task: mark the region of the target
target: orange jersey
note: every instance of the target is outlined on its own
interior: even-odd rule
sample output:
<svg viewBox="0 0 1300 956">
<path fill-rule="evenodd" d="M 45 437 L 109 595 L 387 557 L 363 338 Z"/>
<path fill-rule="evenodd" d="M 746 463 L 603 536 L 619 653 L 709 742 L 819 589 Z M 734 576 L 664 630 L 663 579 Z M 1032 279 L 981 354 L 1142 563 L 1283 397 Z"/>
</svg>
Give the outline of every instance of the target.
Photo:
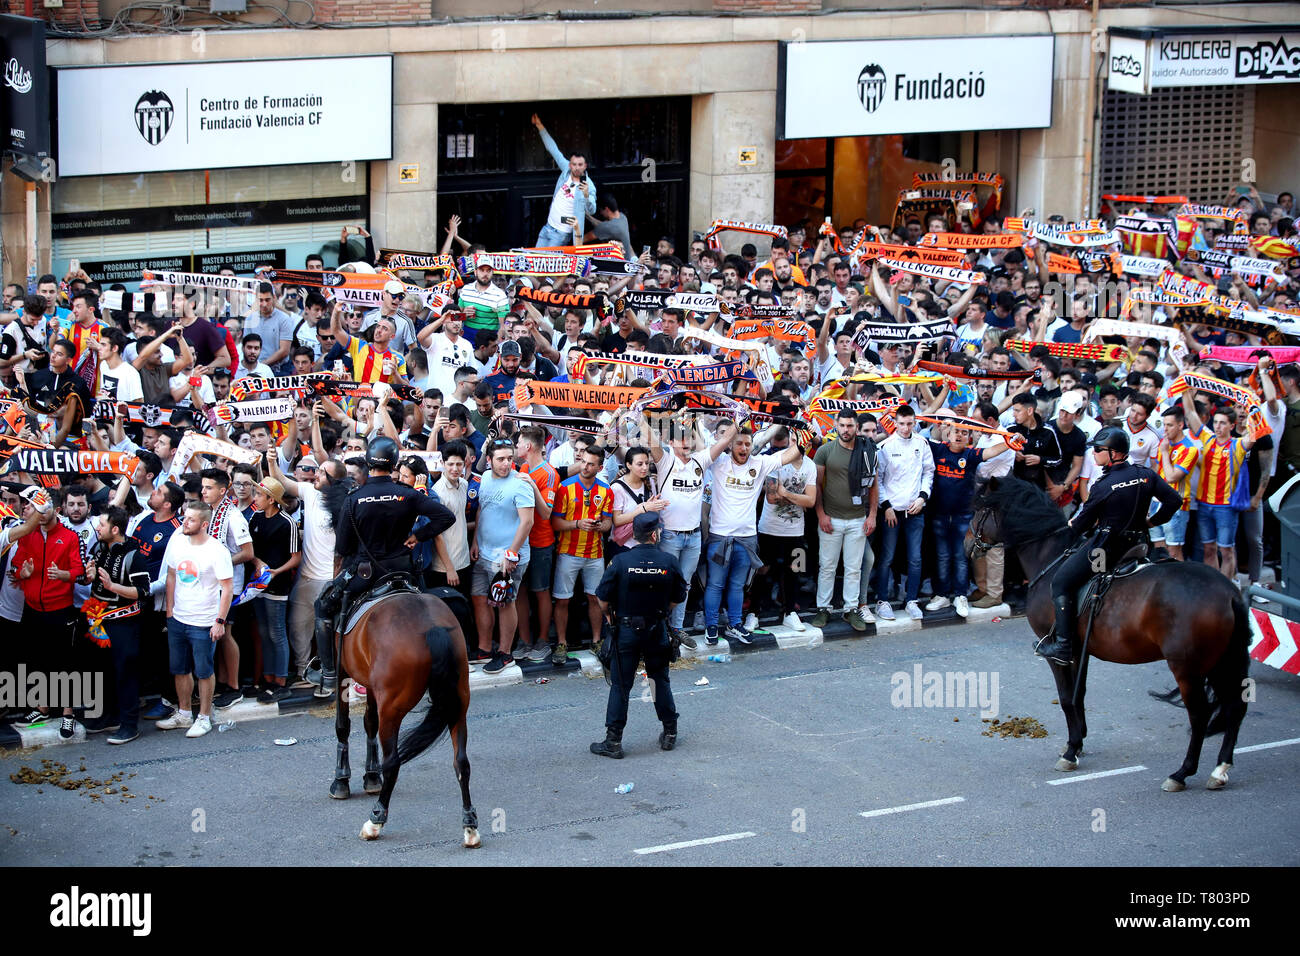
<svg viewBox="0 0 1300 956">
<path fill-rule="evenodd" d="M 383 370 L 385 360 L 391 361 L 393 375 L 406 375 L 406 363 L 404 357 L 390 350 L 381 352 L 355 335 L 349 338 L 347 350 L 353 369 L 353 380 L 358 382 L 373 383 L 392 380 L 392 375 L 385 376 Z"/>
<path fill-rule="evenodd" d="M 1169 456 L 1173 474 L 1166 474 L 1163 467 L 1163 460 L 1160 454 L 1153 455 L 1157 473 L 1163 479 L 1181 495 L 1183 501 L 1182 510 L 1189 510 L 1191 487 L 1190 489 L 1191 476 L 1200 455 L 1200 445 L 1184 434 L 1180 442 L 1169 447 Z"/>
<path fill-rule="evenodd" d="M 535 469 L 528 469 L 528 474 L 537 486 L 543 499 L 548 506 L 555 507 L 556 494 L 560 481 L 557 470 L 544 461 Z M 545 548 L 554 544 L 556 537 L 553 527 L 549 521 L 535 521 L 530 532 L 529 541 L 530 548 Z"/>
<path fill-rule="evenodd" d="M 608 484 L 597 478 L 590 487 L 582 485 L 580 476 L 576 475 L 562 482 L 556 494 L 553 515 L 571 521 L 586 519 L 600 519 L 613 514 L 613 494 Z M 558 535 L 558 553 L 567 554 L 581 558 L 603 558 L 603 544 L 601 531 L 574 530 L 560 531 Z"/>
<path fill-rule="evenodd" d="M 1225 505 L 1229 504 L 1248 450 L 1244 447 L 1240 438 L 1231 438 L 1227 444 L 1220 444 L 1212 432 L 1203 427 L 1193 437 L 1201 446 L 1201 474 L 1196 496 L 1199 502 L 1214 505 Z"/>
</svg>

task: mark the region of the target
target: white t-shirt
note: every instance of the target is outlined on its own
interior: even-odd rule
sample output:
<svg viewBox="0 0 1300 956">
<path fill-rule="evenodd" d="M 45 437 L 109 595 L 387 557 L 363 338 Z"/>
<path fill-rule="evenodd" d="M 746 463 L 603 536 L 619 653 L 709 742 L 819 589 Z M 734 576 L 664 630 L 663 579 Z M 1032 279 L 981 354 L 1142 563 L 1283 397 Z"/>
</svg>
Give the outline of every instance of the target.
<svg viewBox="0 0 1300 956">
<path fill-rule="evenodd" d="M 204 403 L 210 406 L 216 404 L 216 397 L 210 376 L 204 374 L 200 379 L 199 394 Z M 184 397 L 188 401 L 190 371 L 186 371 L 170 377 L 168 385 L 170 389 L 186 388 Z"/>
<path fill-rule="evenodd" d="M 1148 421 L 1141 428 L 1135 432 L 1130 424 L 1126 421 L 1125 428 L 1129 435 L 1130 446 L 1129 461 L 1136 465 L 1153 467 L 1152 462 L 1160 440 L 1160 434 L 1152 428 Z"/>
<path fill-rule="evenodd" d="M 701 509 L 706 475 L 711 466 L 709 450 L 701 450 L 692 455 L 683 463 L 671 449 L 665 449 L 657 464 L 657 481 L 660 495 L 668 502 L 667 507 L 660 513 L 664 529 L 680 532 L 688 532 L 698 530 L 701 524 Z"/>
<path fill-rule="evenodd" d="M 303 530 L 303 556 L 300 571 L 302 577 L 317 581 L 328 581 L 334 579 L 333 564 L 335 548 L 335 532 L 322 494 L 310 481 L 298 482 Z"/>
<path fill-rule="evenodd" d="M 556 445 L 548 457 L 548 462 L 553 468 L 570 467 L 576 462 L 576 449 L 573 443 L 566 440 Z"/>
<path fill-rule="evenodd" d="M 457 482 L 457 488 L 452 488 L 445 475 L 432 487 L 443 505 L 455 515 L 456 521 L 442 536 L 451 562 L 455 566 L 452 570 L 460 571 L 470 565 L 469 548 L 467 537 L 466 511 L 468 488 L 468 482 L 463 478 Z M 433 570 L 444 573 L 448 570 L 442 567 L 440 558 L 435 548 L 433 562 Z"/>
<path fill-rule="evenodd" d="M 210 538 L 197 547 L 186 534 L 172 534 L 164 555 L 163 567 L 166 572 L 175 569 L 175 583 L 171 616 L 183 624 L 210 628 L 218 614 L 222 580 L 234 579 L 230 553 L 218 542 Z"/>
<path fill-rule="evenodd" d="M 776 505 L 765 499 L 757 529 L 759 533 L 784 537 L 803 537 L 805 530 L 805 509 L 787 500 L 780 500 Z M 787 464 L 777 469 L 773 475 L 789 493 L 805 494 L 816 488 L 816 467 L 812 459 L 804 455 L 797 464 Z"/>
<path fill-rule="evenodd" d="M 224 545 L 229 556 L 233 557 L 245 543 L 251 543 L 251 536 L 247 520 L 237 507 L 232 507 L 230 511 L 225 540 L 219 543 Z M 234 578 L 233 585 L 236 595 L 243 589 L 246 563 L 234 566 Z M 173 535 L 173 537 L 183 537 L 183 535 Z"/>
<path fill-rule="evenodd" d="M 736 464 L 730 453 L 724 453 L 712 464 L 713 490 L 710 517 L 710 535 L 720 537 L 756 535 L 755 502 L 762 491 L 767 476 L 781 466 L 780 455 L 751 455 L 744 464 Z"/>
<path fill-rule="evenodd" d="M 1270 411 L 1268 402 L 1264 402 L 1261 408 L 1261 412 L 1267 424 L 1272 430 L 1273 439 L 1275 443 L 1274 453 L 1271 460 L 1268 474 L 1264 476 L 1266 481 L 1275 475 L 1279 456 L 1276 453 L 1276 443 L 1280 441 L 1285 425 L 1287 408 L 1285 402 L 1281 399 L 1277 400 L 1278 413 L 1274 415 Z"/>
<path fill-rule="evenodd" d="M 430 383 L 444 394 L 444 402 L 450 404 L 448 397 L 452 395 L 455 389 L 454 373 L 462 367 L 471 364 L 473 357 L 473 347 L 461 336 L 453 343 L 444 332 L 438 332 L 431 337 L 430 344 L 425 350 L 428 362 Z"/>
<path fill-rule="evenodd" d="M 4 570 L 3 582 L 0 586 L 0 618 L 14 622 L 21 621 L 25 605 L 24 594 L 21 584 L 11 579 L 7 572 L 10 566 L 3 561 L 0 561 L 0 569 Z M 9 528 L 0 530 L 0 553 L 9 548 L 11 540 Z M 8 560 L 12 560 L 15 549 L 9 551 Z"/>
<path fill-rule="evenodd" d="M 143 400 L 144 396 L 139 372 L 129 363 L 124 361 L 115 369 L 110 369 L 105 362 L 100 366 L 102 374 L 105 378 L 114 378 L 117 382 L 115 397 L 117 402 L 139 402 Z"/>
</svg>

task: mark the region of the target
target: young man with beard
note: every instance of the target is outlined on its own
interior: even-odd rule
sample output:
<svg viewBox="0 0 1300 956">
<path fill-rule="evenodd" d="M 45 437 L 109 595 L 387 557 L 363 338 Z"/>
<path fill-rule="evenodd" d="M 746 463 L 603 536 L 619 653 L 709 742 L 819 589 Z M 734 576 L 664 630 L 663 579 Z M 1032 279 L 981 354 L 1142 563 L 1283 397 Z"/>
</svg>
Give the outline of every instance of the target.
<svg viewBox="0 0 1300 956">
<path fill-rule="evenodd" d="M 476 254 L 474 258 L 475 272 L 475 281 L 462 287 L 458 295 L 456 306 L 464 315 L 464 334 L 476 348 L 486 344 L 482 334 L 489 331 L 496 334 L 502 320 L 509 314 L 510 304 L 505 292 L 493 283 L 494 268 L 490 257 L 485 254 Z"/>
<path fill-rule="evenodd" d="M 473 355 L 473 345 L 462 336 L 464 316 L 459 312 L 450 311 L 426 325 L 417 335 L 417 340 L 427 356 L 430 386 L 440 390 L 444 396 L 452 395 L 456 388 L 456 373 L 463 367 L 469 365 Z"/>
<path fill-rule="evenodd" d="M 155 720 L 170 716 L 172 708 L 162 701 L 160 695 L 170 692 L 171 679 L 167 668 L 166 623 L 162 613 L 166 576 L 163 566 L 164 553 L 171 537 L 180 527 L 180 512 L 184 503 L 184 493 L 178 484 L 166 482 L 152 489 L 147 502 L 148 510 L 134 518 L 129 527 L 129 534 L 137 543 L 140 556 L 151 580 L 151 597 L 143 602 L 139 621 L 142 667 L 141 688 L 142 698 L 159 697 L 142 715 L 143 719 Z"/>
<path fill-rule="evenodd" d="M 201 737 L 211 730 L 214 684 L 214 648 L 226 632 L 226 620 L 233 595 L 231 556 L 227 548 L 208 535 L 207 530 L 213 518 L 210 506 L 197 502 L 186 508 L 180 534 L 172 535 L 163 558 L 167 573 L 165 613 L 167 619 L 170 666 L 175 679 L 179 709 L 173 716 L 157 722 L 160 730 L 187 728 L 187 737 Z M 196 719 L 189 708 L 196 680 L 201 705 Z"/>
<path fill-rule="evenodd" d="M 93 633 L 97 619 L 110 643 L 116 681 L 117 712 L 115 717 L 104 714 L 107 730 L 116 731 L 108 739 L 109 744 L 125 744 L 138 737 L 140 685 L 140 608 L 150 602 L 150 578 L 146 563 L 139 551 L 139 541 L 125 536 L 128 517 L 121 507 L 112 507 L 99 516 L 96 527 L 97 545 L 94 555 L 95 574 L 86 608 Z"/>
<path fill-rule="evenodd" d="M 513 469 L 514 443 L 508 439 L 496 439 L 488 447 L 490 469 L 482 478 L 478 499 L 480 515 L 470 553 L 473 563 L 472 599 L 480 641 L 476 661 L 486 661 L 483 672 L 493 674 L 513 665 L 511 651 L 517 625 L 517 613 L 513 594 L 495 609 L 499 630 L 499 650 L 491 652 L 493 609 L 488 597 L 498 574 L 504 574 L 517 595 L 530 558 L 529 535 L 534 522 L 535 485 Z"/>
</svg>

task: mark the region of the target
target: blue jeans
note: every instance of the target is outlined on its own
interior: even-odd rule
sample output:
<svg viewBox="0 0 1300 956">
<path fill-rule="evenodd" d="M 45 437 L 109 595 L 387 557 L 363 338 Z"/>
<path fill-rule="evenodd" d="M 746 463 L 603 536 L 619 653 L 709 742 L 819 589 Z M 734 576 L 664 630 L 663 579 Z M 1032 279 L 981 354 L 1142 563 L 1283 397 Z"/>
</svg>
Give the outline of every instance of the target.
<svg viewBox="0 0 1300 956">
<path fill-rule="evenodd" d="M 937 570 L 937 594 L 950 597 L 966 597 L 969 592 L 969 565 L 964 546 L 964 539 L 971 520 L 972 514 L 934 514 L 931 518 L 936 544 Z"/>
<path fill-rule="evenodd" d="M 662 532 L 659 548 L 674 559 L 682 576 L 686 581 L 689 589 L 698 566 L 701 552 L 701 532 L 698 530 L 686 532 L 666 530 Z M 676 628 L 683 628 L 687 602 L 683 601 L 674 608 L 670 615 L 669 624 Z"/>
<path fill-rule="evenodd" d="M 751 564 L 749 552 L 737 543 L 733 543 L 727 563 L 723 566 L 712 560 L 722 547 L 722 540 L 710 541 L 706 552 L 707 584 L 704 600 L 704 607 L 706 627 L 717 627 L 719 620 L 719 609 L 722 603 L 725 587 L 728 620 L 732 625 L 740 626 L 743 615 L 743 590 Z"/>
<path fill-rule="evenodd" d="M 573 245 L 573 230 L 559 231 L 545 224 L 539 233 L 535 246 L 540 247 L 548 247 Z"/>
<path fill-rule="evenodd" d="M 896 512 L 897 524 L 891 527 L 882 517 L 883 533 L 876 585 L 878 600 L 887 601 L 892 589 L 892 577 L 891 568 L 900 532 L 904 533 L 906 540 L 908 569 L 906 587 L 906 601 L 915 601 L 919 593 L 922 569 L 922 538 L 924 527 L 924 513 L 910 517 L 904 512 Z"/>
<path fill-rule="evenodd" d="M 216 642 L 210 637 L 210 627 L 185 624 L 170 617 L 167 622 L 170 671 L 176 676 L 192 674 L 196 680 L 205 680 L 214 676 L 213 652 Z"/>
<path fill-rule="evenodd" d="M 286 624 L 287 601 L 275 601 L 262 597 L 251 602 L 261 635 L 264 675 L 280 678 L 287 678 L 289 658 L 289 645 Z"/>
</svg>

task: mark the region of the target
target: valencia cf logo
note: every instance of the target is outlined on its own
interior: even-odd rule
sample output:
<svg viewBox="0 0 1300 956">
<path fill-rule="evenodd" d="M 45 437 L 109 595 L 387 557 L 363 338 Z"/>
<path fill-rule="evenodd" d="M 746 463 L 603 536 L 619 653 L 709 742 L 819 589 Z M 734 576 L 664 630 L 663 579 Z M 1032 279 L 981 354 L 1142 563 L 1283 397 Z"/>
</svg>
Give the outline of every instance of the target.
<svg viewBox="0 0 1300 956">
<path fill-rule="evenodd" d="M 861 71 L 858 78 L 858 96 L 865 110 L 870 113 L 874 112 L 884 98 L 886 81 L 886 76 L 882 68 L 877 64 L 867 64 Z"/>
<path fill-rule="evenodd" d="M 702 469 L 698 462 L 695 466 L 695 470 L 697 477 L 702 477 Z"/>
<path fill-rule="evenodd" d="M 171 99 L 163 92 L 155 90 L 143 93 L 135 105 L 135 122 L 142 137 L 151 145 L 158 146 L 170 130 L 174 117 L 174 109 Z"/>
<path fill-rule="evenodd" d="M 756 477 L 757 473 L 757 469 L 751 467 L 748 472 L 751 479 Z"/>
</svg>

